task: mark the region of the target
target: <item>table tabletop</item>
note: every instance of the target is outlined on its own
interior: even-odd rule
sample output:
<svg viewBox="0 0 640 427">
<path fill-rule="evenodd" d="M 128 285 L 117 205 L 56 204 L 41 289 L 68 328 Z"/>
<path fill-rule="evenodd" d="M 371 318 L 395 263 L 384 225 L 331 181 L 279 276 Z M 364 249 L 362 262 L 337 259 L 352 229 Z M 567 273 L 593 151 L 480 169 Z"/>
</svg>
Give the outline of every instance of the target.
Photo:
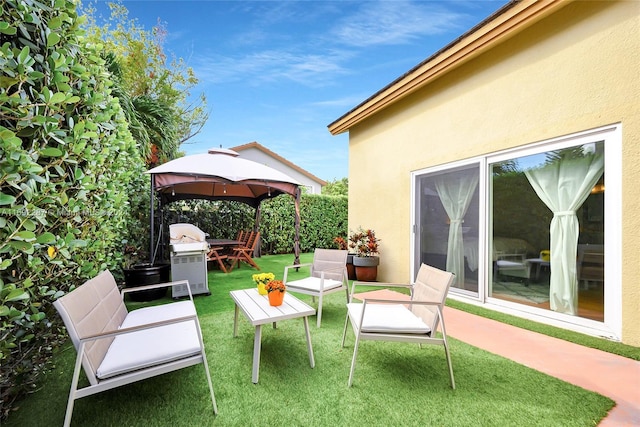
<svg viewBox="0 0 640 427">
<path fill-rule="evenodd" d="M 237 240 L 229 239 L 207 239 L 206 242 L 211 246 L 236 246 L 241 244 L 241 242 Z"/>
<path fill-rule="evenodd" d="M 251 324 L 254 326 L 295 318 L 311 316 L 315 314 L 316 310 L 296 297 L 287 292 L 285 294 L 283 304 L 275 307 L 270 305 L 267 295 L 260 295 L 256 288 L 231 291 L 230 294 L 235 303 L 242 311 Z"/>
</svg>

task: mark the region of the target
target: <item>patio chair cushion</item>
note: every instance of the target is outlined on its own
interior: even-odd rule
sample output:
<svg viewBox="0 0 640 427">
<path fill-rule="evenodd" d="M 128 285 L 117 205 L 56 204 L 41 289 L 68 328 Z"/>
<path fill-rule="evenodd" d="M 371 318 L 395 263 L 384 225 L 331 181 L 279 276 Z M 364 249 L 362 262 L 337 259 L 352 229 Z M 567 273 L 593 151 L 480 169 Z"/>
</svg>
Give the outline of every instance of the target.
<svg viewBox="0 0 640 427">
<path fill-rule="evenodd" d="M 200 353 L 200 346 L 195 323 L 191 321 L 178 323 L 147 329 L 118 336 L 114 339 L 97 371 L 97 378 L 104 379 L 112 377 L 128 372 L 166 363 Z M 138 309 L 129 313 L 119 328 L 122 329 L 196 314 L 195 306 L 192 301 L 183 301 L 175 303 Z"/>
<path fill-rule="evenodd" d="M 316 277 L 308 277 L 303 279 L 287 282 L 286 286 L 288 287 L 308 290 L 311 291 L 320 291 L 321 279 Z M 341 287 L 344 283 L 341 281 L 330 279 L 324 278 L 324 290 L 327 290 Z"/>
<path fill-rule="evenodd" d="M 431 332 L 430 327 L 424 323 L 422 319 L 414 314 L 403 304 L 379 304 L 371 303 L 366 305 L 365 315 L 360 330 L 363 332 L 421 334 L 427 334 Z M 359 303 L 349 303 L 347 305 L 350 317 L 356 325 L 360 320 L 362 314 L 363 304 Z"/>
</svg>

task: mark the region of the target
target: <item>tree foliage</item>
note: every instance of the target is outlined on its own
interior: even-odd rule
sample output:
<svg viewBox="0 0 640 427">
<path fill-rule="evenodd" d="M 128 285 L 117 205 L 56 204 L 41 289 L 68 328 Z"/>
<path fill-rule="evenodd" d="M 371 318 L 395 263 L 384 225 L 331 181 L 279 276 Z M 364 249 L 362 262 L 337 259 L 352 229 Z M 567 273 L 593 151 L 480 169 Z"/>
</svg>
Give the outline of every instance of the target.
<svg viewBox="0 0 640 427">
<path fill-rule="evenodd" d="M 105 269 L 118 267 L 122 232 L 130 222 L 129 194 L 132 177 L 142 175 L 144 163 L 132 138 L 118 100 L 111 95 L 113 84 L 105 64 L 102 46 L 90 43 L 84 36 L 74 2 L 70 0 L 29 1 L 6 0 L 0 3 L 0 345 L 2 419 L 6 416 L 16 398 L 34 389 L 38 374 L 45 368 L 51 351 L 61 337 L 51 303 L 55 298 Z"/>
<path fill-rule="evenodd" d="M 208 118 L 206 107 L 206 99 L 202 93 L 194 102 L 191 92 L 199 82 L 191 68 L 187 66 L 182 58 L 169 57 L 163 48 L 167 32 L 165 24 L 159 20 L 156 26 L 149 31 L 140 26 L 137 21 L 128 17 L 128 11 L 121 1 L 108 3 L 111 13 L 107 21 L 99 19 L 93 2 L 89 2 L 81 8 L 87 19 L 86 29 L 89 38 L 95 42 L 104 44 L 106 50 L 114 55 L 119 68 L 118 75 L 118 83 L 129 98 L 135 115 L 131 121 L 134 125 L 134 136 L 140 144 L 146 158 L 151 159 L 156 155 L 156 163 L 161 163 L 179 156 L 179 146 L 198 133 Z"/>
<path fill-rule="evenodd" d="M 341 180 L 336 179 L 327 183 L 327 185 L 323 187 L 322 194 L 325 195 L 344 196 L 348 196 L 348 178 L 344 177 L 346 178 L 339 179 Z"/>
</svg>

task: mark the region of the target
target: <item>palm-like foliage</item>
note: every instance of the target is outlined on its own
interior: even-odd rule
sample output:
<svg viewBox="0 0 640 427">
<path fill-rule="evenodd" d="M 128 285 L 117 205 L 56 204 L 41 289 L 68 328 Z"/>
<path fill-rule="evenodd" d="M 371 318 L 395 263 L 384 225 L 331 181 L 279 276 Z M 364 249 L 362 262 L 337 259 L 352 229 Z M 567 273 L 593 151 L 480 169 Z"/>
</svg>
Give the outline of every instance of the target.
<svg viewBox="0 0 640 427">
<path fill-rule="evenodd" d="M 179 145 L 177 138 L 176 125 L 174 119 L 176 117 L 172 107 L 158 100 L 146 95 L 134 97 L 132 101 L 136 122 L 141 126 L 141 140 L 149 148 L 149 152 L 145 157 L 149 166 L 165 162 L 176 157 Z"/>
<path fill-rule="evenodd" d="M 122 67 L 113 53 L 108 53 L 105 57 L 107 67 L 116 82 L 112 90 L 112 94 L 119 98 L 124 113 L 129 125 L 129 129 L 140 148 L 142 156 L 146 159 L 147 165 L 152 166 L 159 162 L 163 162 L 176 157 L 179 145 L 176 129 L 177 125 L 175 118 L 176 114 L 173 107 L 149 95 L 131 96 L 124 88 Z"/>
</svg>

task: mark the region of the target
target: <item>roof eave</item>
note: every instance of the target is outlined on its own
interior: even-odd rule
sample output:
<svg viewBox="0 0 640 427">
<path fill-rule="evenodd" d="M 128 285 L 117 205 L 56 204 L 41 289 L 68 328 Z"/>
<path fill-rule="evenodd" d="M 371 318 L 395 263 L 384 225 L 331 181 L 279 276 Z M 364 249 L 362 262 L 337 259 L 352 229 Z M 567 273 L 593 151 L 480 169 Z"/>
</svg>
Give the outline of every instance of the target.
<svg viewBox="0 0 640 427">
<path fill-rule="evenodd" d="M 247 149 L 254 148 L 266 154 L 309 178 L 317 183 L 322 186 L 326 186 L 327 182 L 321 179 L 297 165 L 276 153 L 259 143 L 255 141 L 248 143 L 231 148 L 231 150 L 240 152 Z"/>
<path fill-rule="evenodd" d="M 475 27 L 447 46 L 415 67 L 330 124 L 327 127 L 333 136 L 347 131 L 353 126 L 421 88 L 440 77 L 490 49 L 571 2 L 566 0 L 515 0 L 504 6 Z"/>
</svg>

